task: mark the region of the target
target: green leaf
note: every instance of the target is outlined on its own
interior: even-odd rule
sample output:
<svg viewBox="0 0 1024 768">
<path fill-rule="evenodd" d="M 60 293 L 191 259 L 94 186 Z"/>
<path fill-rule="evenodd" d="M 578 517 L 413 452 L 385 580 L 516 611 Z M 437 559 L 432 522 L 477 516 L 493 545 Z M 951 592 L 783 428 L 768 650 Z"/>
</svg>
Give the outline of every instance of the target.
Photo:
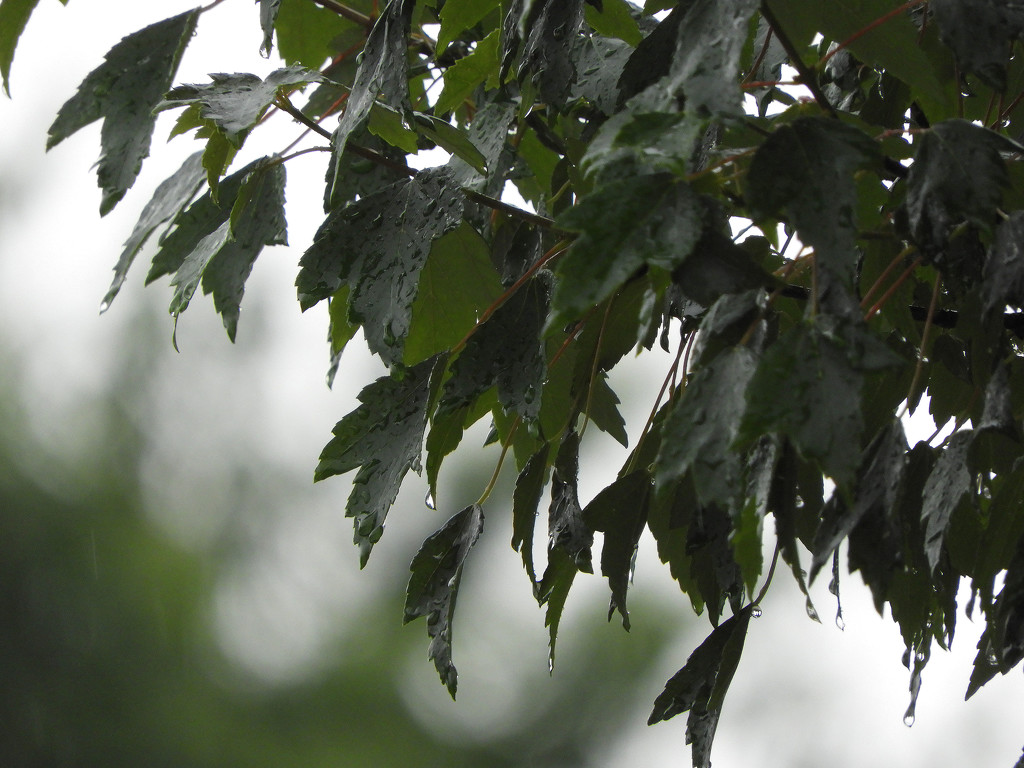
<svg viewBox="0 0 1024 768">
<path fill-rule="evenodd" d="M 562 438 L 555 459 L 551 482 L 551 499 L 548 518 L 549 542 L 549 553 L 554 550 L 563 550 L 571 558 L 577 570 L 592 574 L 591 548 L 593 543 L 593 532 L 584 519 L 578 496 L 579 434 L 571 429 Z"/>
<path fill-rule="evenodd" d="M 566 43 L 576 38 L 583 21 L 583 0 L 535 0 L 525 4 L 519 22 L 520 35 L 525 36 L 518 74 L 521 81 L 525 80 L 536 89 L 543 101 L 556 105 L 564 104 L 574 72 L 571 56 L 571 46 Z"/>
<path fill-rule="evenodd" d="M 563 326 L 613 294 L 634 273 L 649 264 L 671 269 L 686 258 L 699 238 L 702 226 L 699 203 L 689 186 L 668 174 L 652 174 L 612 181 L 584 198 L 557 220 L 560 227 L 581 233 L 557 265 L 558 280 L 553 297 L 553 315 L 548 324 L 549 329 Z"/>
<path fill-rule="evenodd" d="M 513 533 L 511 543 L 512 548 L 521 554 L 524 567 L 532 582 L 536 582 L 536 578 L 533 557 L 533 544 L 536 519 L 547 475 L 547 462 L 550 451 L 550 443 L 544 442 L 538 450 L 528 459 L 526 464 L 518 475 L 513 496 Z"/>
<path fill-rule="evenodd" d="M 574 48 L 574 65 L 578 74 L 571 90 L 571 99 L 584 99 L 602 112 L 609 115 L 615 114 L 619 98 L 619 81 L 625 65 L 634 50 L 629 45 L 619 40 L 594 36 L 583 38 Z"/>
<path fill-rule="evenodd" d="M 0 76 L 4 92 L 10 97 L 9 79 L 12 63 L 17 44 L 38 1 L 39 0 L 1 0 L 0 5 Z M 61 0 L 66 6 L 67 0 Z"/>
<path fill-rule="evenodd" d="M 445 412 L 469 405 L 492 386 L 497 386 L 498 399 L 506 411 L 515 412 L 528 422 L 536 420 L 540 413 L 546 367 L 542 344 L 539 338 L 547 309 L 547 290 L 543 280 L 532 280 L 510 296 L 507 301 L 473 332 L 462 351 L 453 363 L 451 376 L 444 386 L 438 412 Z"/>
<path fill-rule="evenodd" d="M 427 538 L 414 558 L 410 567 L 412 574 L 408 585 L 404 619 L 406 623 L 420 617 L 426 617 L 428 635 L 431 639 L 428 654 L 453 699 L 457 689 L 457 671 L 452 661 L 452 625 L 463 569 L 470 550 L 477 540 L 483 528 L 483 514 L 480 506 L 474 503 L 448 520 L 443 527 Z"/>
<path fill-rule="evenodd" d="M 926 255 L 933 256 L 947 247 L 953 229 L 966 221 L 987 230 L 995 223 L 1004 188 L 1010 181 L 1000 151 L 1019 151 L 1019 145 L 992 131 L 962 120 L 949 120 L 936 125 L 922 136 L 907 178 L 906 202 L 899 212 L 905 219 L 907 231 Z"/>
<path fill-rule="evenodd" d="M 860 440 L 862 428 L 861 397 L 863 374 L 851 364 L 844 349 L 813 325 L 801 324 L 791 329 L 766 350 L 748 387 L 748 403 L 740 431 L 742 440 L 754 440 L 765 434 L 776 432 L 787 435 L 804 456 L 818 461 L 823 471 L 842 486 L 851 481 L 860 457 Z"/>
<path fill-rule="evenodd" d="M 785 210 L 803 242 L 814 247 L 818 264 L 827 266 L 847 287 L 852 287 L 857 262 L 855 213 L 858 196 L 854 180 L 855 170 L 879 163 L 879 152 L 873 140 L 861 131 L 838 120 L 814 117 L 804 118 L 780 126 L 764 142 L 756 153 L 747 176 L 747 197 L 756 217 L 778 216 Z"/>
<path fill-rule="evenodd" d="M 718 503 L 728 506 L 741 490 L 740 481 L 743 457 L 733 447 L 744 411 L 748 387 L 757 367 L 756 357 L 748 347 L 736 347 L 721 354 L 694 375 L 685 388 L 681 401 L 668 416 L 662 429 L 661 449 L 656 462 L 655 481 L 661 494 L 688 472 L 692 472 L 699 499 L 704 504 Z"/>
<path fill-rule="evenodd" d="M 155 229 L 180 213 L 196 194 L 200 188 L 204 175 L 201 161 L 202 153 L 195 153 L 188 158 L 177 171 L 160 184 L 155 191 L 151 200 L 147 203 L 124 246 L 117 264 L 114 269 L 115 276 L 101 304 L 101 311 L 106 311 L 118 293 L 137 254 Z"/>
<path fill-rule="evenodd" d="M 273 47 L 273 39 L 275 23 L 276 23 L 282 0 L 258 0 L 260 8 L 260 22 L 264 37 L 260 50 L 262 54 L 269 56 Z"/>
<path fill-rule="evenodd" d="M 1017 307 L 1024 307 L 1024 211 L 1013 211 L 996 229 L 994 240 L 989 250 L 984 269 L 984 281 L 981 289 L 984 297 L 984 313 L 1001 313 L 1008 304 Z"/>
<path fill-rule="evenodd" d="M 618 479 L 600 492 L 583 510 L 583 519 L 589 527 L 605 534 L 601 558 L 601 572 L 608 580 L 612 595 L 609 611 L 609 619 L 615 610 L 619 610 L 625 630 L 630 628 L 629 616 L 626 604 L 627 591 L 632 572 L 638 541 L 647 521 L 648 501 L 651 485 L 649 475 L 641 469 Z"/>
<path fill-rule="evenodd" d="M 669 719 L 683 712 L 689 712 L 687 727 L 687 743 L 692 743 L 693 768 L 711 768 L 710 753 L 723 702 L 741 656 L 751 613 L 749 606 L 721 624 L 690 656 L 684 666 L 667 682 L 664 691 L 656 698 L 648 725 Z"/>
<path fill-rule="evenodd" d="M 1010 3 L 997 3 L 985 0 L 932 0 L 929 7 L 939 28 L 942 41 L 953 50 L 960 68 L 964 73 L 974 73 L 985 83 L 998 92 L 1006 89 L 1006 71 L 1010 56 L 1012 41 L 1024 34 L 1024 9 L 1011 7 Z"/>
<path fill-rule="evenodd" d="M 442 168 L 424 171 L 332 212 L 315 235 L 313 243 L 301 259 L 297 282 L 300 304 L 306 309 L 335 292 L 345 281 L 352 285 L 349 314 L 351 320 L 362 325 L 369 348 L 389 365 L 402 361 L 421 270 L 426 262 L 434 241 L 458 227 L 463 217 L 464 197 L 458 188 L 452 185 L 450 172 Z"/>
<path fill-rule="evenodd" d="M 500 41 L 500 30 L 495 30 L 477 43 L 472 53 L 460 59 L 444 71 L 443 76 L 444 87 L 435 104 L 435 112 L 441 115 L 453 111 L 472 95 L 476 88 L 497 72 L 499 66 L 498 49 Z M 443 10 L 447 10 L 450 4 L 447 2 Z"/>
<path fill-rule="evenodd" d="M 547 605 L 545 616 L 545 625 L 549 631 L 549 672 L 553 672 L 555 659 L 555 648 L 561 616 L 569 593 L 578 570 L 572 558 L 563 548 L 549 549 L 548 563 L 540 583 L 536 587 L 535 594 L 540 605 Z"/>
<path fill-rule="evenodd" d="M 442 52 L 464 31 L 474 26 L 485 18 L 491 12 L 497 8 L 498 4 L 495 0 L 446 0 L 440 11 L 440 29 L 438 33 L 436 47 L 438 52 Z"/>
<path fill-rule="evenodd" d="M 102 118 L 101 143 L 102 154 L 97 164 L 98 181 L 103 193 L 100 210 L 102 216 L 114 208 L 134 182 L 148 153 L 156 118 L 152 111 L 171 84 L 183 51 L 193 35 L 199 14 L 198 8 L 154 24 L 125 37 L 106 54 L 104 63 L 90 73 L 80 85 L 77 93 L 63 105 L 49 130 L 47 149 L 52 148 L 82 128 Z"/>
<path fill-rule="evenodd" d="M 407 43 L 414 0 L 391 0 L 374 25 L 367 38 L 345 110 L 332 139 L 335 162 L 334 178 L 329 185 L 333 191 L 336 184 L 339 164 L 350 136 L 363 127 L 378 96 L 387 105 L 404 113 L 411 112 L 406 60 Z M 334 200 L 335 196 L 332 190 L 327 199 Z"/>
<path fill-rule="evenodd" d="M 279 57 L 287 64 L 301 66 L 315 70 L 320 68 L 333 50 L 332 41 L 356 25 L 333 12 L 306 0 L 279 0 L 280 4 L 275 21 Z M 263 30 L 267 34 L 265 24 Z"/>
<path fill-rule="evenodd" d="M 971 491 L 974 477 L 967 464 L 968 452 L 974 437 L 974 431 L 965 430 L 954 435 L 941 453 L 925 485 L 923 494 L 922 521 L 925 526 L 925 553 L 932 572 L 938 567 L 944 550 L 945 539 L 954 510 L 962 503 Z"/>
<path fill-rule="evenodd" d="M 275 70 L 264 80 L 250 73 L 211 74 L 211 83 L 203 85 L 196 84 L 184 85 L 173 88 L 156 107 L 157 111 L 199 104 L 201 117 L 212 122 L 236 148 L 241 146 L 247 134 L 258 122 L 278 97 L 304 85 L 324 80 L 320 74 L 298 66 Z"/>
<path fill-rule="evenodd" d="M 403 354 L 405 364 L 412 364 L 455 346 L 474 326 L 477 319 L 502 293 L 500 279 L 491 262 L 486 241 L 465 221 L 456 229 L 435 241 L 421 273 L 417 295 L 412 307 L 412 316 Z"/>
<path fill-rule="evenodd" d="M 358 326 L 348 321 L 348 306 L 350 287 L 346 284 L 340 288 L 329 300 L 329 337 L 332 363 L 328 375 L 328 388 L 332 387 L 334 378 L 343 352 L 348 343 L 355 335 L 358 330 Z"/>
<path fill-rule="evenodd" d="M 487 170 L 485 157 L 472 142 L 464 131 L 442 119 L 429 115 L 413 112 L 414 125 L 418 133 L 428 139 L 439 147 L 461 159 L 483 175 Z"/>
<path fill-rule="evenodd" d="M 704 602 L 691 575 L 692 570 L 691 553 L 688 544 L 688 530 L 690 521 L 698 505 L 695 491 L 689 478 L 677 484 L 673 493 L 665 497 L 658 495 L 651 501 L 647 524 L 656 542 L 659 559 L 663 563 L 668 564 L 672 578 L 676 580 L 682 592 L 689 595 L 695 611 L 699 613 L 703 608 Z"/>
<path fill-rule="evenodd" d="M 267 245 L 282 245 L 287 243 L 284 204 L 285 173 L 283 164 L 270 162 L 265 165 L 259 164 L 245 177 L 238 194 L 240 212 L 237 217 L 231 215 L 212 233 L 203 238 L 178 269 L 172 281 L 176 289 L 169 311 L 176 316 L 186 309 L 201 279 L 205 294 L 213 294 L 215 308 L 222 316 L 229 338 L 234 342 L 244 285 L 262 248 Z"/>
<path fill-rule="evenodd" d="M 356 469 L 345 515 L 354 518 L 355 542 L 360 548 L 361 565 L 365 566 L 373 546 L 383 533 L 385 518 L 397 495 L 403 478 L 410 468 L 419 473 L 423 435 L 426 425 L 429 382 L 434 363 L 432 358 L 404 371 L 401 379 L 385 376 L 364 388 L 358 396 L 361 405 L 338 422 L 333 431 L 334 437 L 324 448 L 314 475 L 315 482 Z"/>
<path fill-rule="evenodd" d="M 639 27 L 630 10 L 631 6 L 626 0 L 603 0 L 603 7 L 600 11 L 589 5 L 585 10 L 585 18 L 590 27 L 603 36 L 618 38 L 635 47 L 641 41 L 642 37 Z"/>
<path fill-rule="evenodd" d="M 824 519 L 816 534 L 812 547 L 813 557 L 809 577 L 812 583 L 823 566 L 831 560 L 833 552 L 863 519 L 870 514 L 884 515 L 886 510 L 898 506 L 909 449 L 901 421 L 895 421 L 878 435 L 864 451 L 864 457 L 858 476 L 852 505 L 848 505 L 841 494 L 834 494 L 826 506 Z"/>
</svg>

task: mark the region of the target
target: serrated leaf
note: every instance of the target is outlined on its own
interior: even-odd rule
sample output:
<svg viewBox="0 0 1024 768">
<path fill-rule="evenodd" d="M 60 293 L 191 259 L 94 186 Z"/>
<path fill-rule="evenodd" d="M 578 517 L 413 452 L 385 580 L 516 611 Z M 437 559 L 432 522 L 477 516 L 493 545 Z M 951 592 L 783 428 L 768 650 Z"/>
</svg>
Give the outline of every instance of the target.
<svg viewBox="0 0 1024 768">
<path fill-rule="evenodd" d="M 428 654 L 453 699 L 457 689 L 457 671 L 452 661 L 452 625 L 463 569 L 470 550 L 477 540 L 483 528 L 483 514 L 480 505 L 473 504 L 449 519 L 443 527 L 427 538 L 413 560 L 410 569 L 412 574 L 408 585 L 404 619 L 406 623 L 420 617 L 426 617 L 428 635 L 431 639 Z"/>
<path fill-rule="evenodd" d="M 577 569 L 586 573 L 592 573 L 592 562 L 591 549 L 593 542 L 593 532 L 584 520 L 578 496 L 578 479 L 580 438 L 577 432 L 570 430 L 562 438 L 555 458 L 551 481 L 551 499 L 548 516 L 549 550 L 564 550 L 569 556 Z"/>
<path fill-rule="evenodd" d="M 539 604 L 547 606 L 544 622 L 549 631 L 549 672 L 553 672 L 555 660 L 555 651 L 559 625 L 566 601 L 578 570 L 571 556 L 563 549 L 557 548 L 548 551 L 548 563 L 540 583 L 536 587 L 535 593 Z"/>
<path fill-rule="evenodd" d="M 597 494 L 583 511 L 583 518 L 589 527 L 605 533 L 601 559 L 601 573 L 607 578 L 612 595 L 609 610 L 609 619 L 615 610 L 619 610 L 625 630 L 630 628 L 629 616 L 626 604 L 627 592 L 639 538 L 646 524 L 651 483 L 647 471 L 639 470 L 620 478 Z"/>
<path fill-rule="evenodd" d="M 628 447 L 628 437 L 624 418 L 617 407 L 621 402 L 618 396 L 608 384 L 606 374 L 600 372 L 593 380 L 586 405 L 585 412 L 596 426 L 614 439 L 624 447 Z"/>
<path fill-rule="evenodd" d="M 285 173 L 283 164 L 265 160 L 257 162 L 241 183 L 237 195 L 241 200 L 240 213 L 232 219 L 231 211 L 226 211 L 224 218 L 214 231 L 201 239 L 176 270 L 172 283 L 176 288 L 169 311 L 176 316 L 186 309 L 196 288 L 202 279 L 204 294 L 213 294 L 215 308 L 221 315 L 230 340 L 234 341 L 244 285 L 263 246 L 287 244 L 286 223 L 284 212 L 284 195 Z"/>
<path fill-rule="evenodd" d="M 338 422 L 333 431 L 334 437 L 324 449 L 314 475 L 315 482 L 357 469 L 346 509 L 346 516 L 355 518 L 355 542 L 360 548 L 361 565 L 365 565 L 373 546 L 382 534 L 386 516 L 397 495 L 403 478 L 410 469 L 419 472 L 423 435 L 426 424 L 430 377 L 435 360 L 428 360 L 404 371 L 401 379 L 386 376 L 365 387 L 358 396 L 361 405 Z"/>
<path fill-rule="evenodd" d="M 671 269 L 683 261 L 699 239 L 702 225 L 699 201 L 688 185 L 668 174 L 652 174 L 612 181 L 584 198 L 559 218 L 559 227 L 581 233 L 557 265 L 558 280 L 553 297 L 553 315 L 548 324 L 549 328 L 561 327 L 613 294 L 634 272 L 649 264 Z"/>
<path fill-rule="evenodd" d="M 995 222 L 1004 187 L 1010 182 L 1000 151 L 1018 151 L 1019 145 L 992 131 L 962 120 L 950 120 L 935 125 L 920 138 L 914 161 L 907 176 L 906 200 L 900 212 L 905 218 L 908 231 L 918 246 L 926 255 L 933 256 L 947 246 L 953 229 L 966 221 L 987 230 Z"/>
<path fill-rule="evenodd" d="M 348 321 L 348 302 L 350 287 L 346 284 L 339 289 L 329 300 L 329 337 L 331 356 L 331 363 L 327 377 L 327 386 L 331 388 L 338 369 L 343 351 L 358 330 L 358 326 Z"/>
<path fill-rule="evenodd" d="M 261 28 L 264 35 L 260 50 L 264 55 L 269 56 L 273 47 L 273 39 L 275 23 L 276 23 L 282 0 L 258 0 L 259 4 L 260 20 Z"/>
<path fill-rule="evenodd" d="M 439 14 L 440 20 L 440 28 L 438 33 L 436 47 L 439 52 L 443 51 L 464 31 L 473 27 L 497 7 L 495 0 L 448 0 L 442 7 Z"/>
<path fill-rule="evenodd" d="M 655 701 L 648 725 L 663 721 L 683 712 L 689 712 L 686 741 L 691 745 L 694 768 L 711 768 L 710 753 L 724 698 L 736 670 L 748 628 L 751 611 L 748 607 L 721 624 L 690 656 L 682 669 L 667 682 L 665 688 Z"/>
<path fill-rule="evenodd" d="M 200 11 L 195 9 L 154 24 L 125 37 L 106 54 L 104 63 L 92 71 L 81 84 L 76 94 L 62 106 L 48 132 L 47 149 L 52 148 L 82 128 L 102 118 L 101 141 L 101 156 L 97 164 L 98 183 L 103 192 L 100 210 L 102 216 L 114 208 L 134 182 L 148 153 L 156 118 L 152 110 L 170 86 L 185 47 L 191 39 Z"/>
<path fill-rule="evenodd" d="M 860 438 L 863 425 L 861 405 L 862 372 L 851 364 L 844 349 L 813 326 L 802 324 L 793 328 L 766 350 L 748 387 L 748 403 L 741 427 L 741 439 L 754 440 L 762 435 L 777 432 L 788 436 L 803 455 L 818 462 L 825 473 L 842 486 L 852 479 L 860 457 Z"/>
<path fill-rule="evenodd" d="M 466 406 L 496 384 L 499 400 L 506 411 L 514 411 L 528 422 L 536 420 L 540 413 L 546 368 L 540 333 L 547 310 L 547 290 L 543 280 L 532 280 L 510 296 L 467 340 L 465 347 L 453 363 L 451 377 L 445 384 L 438 410 L 442 412 Z"/>
<path fill-rule="evenodd" d="M 202 154 L 197 152 L 189 157 L 178 170 L 159 185 L 155 191 L 151 200 L 147 203 L 124 246 L 117 264 L 114 269 L 115 276 L 102 302 L 101 310 L 108 308 L 118 293 L 136 256 L 155 229 L 173 217 L 177 216 L 192 199 L 200 188 L 204 175 L 201 162 Z"/>
<path fill-rule="evenodd" d="M 924 487 L 922 509 L 922 521 L 925 527 L 924 538 L 925 553 L 932 572 L 938 567 L 944 549 L 945 537 L 953 512 L 970 492 L 974 477 L 967 464 L 968 452 L 974 436 L 973 430 L 965 430 L 954 435 L 941 453 Z"/>
<path fill-rule="evenodd" d="M 659 492 L 664 492 L 688 472 L 692 473 L 698 496 L 703 504 L 719 503 L 727 506 L 740 493 L 743 456 L 733 448 L 745 408 L 747 388 L 757 368 L 757 359 L 748 347 L 736 347 L 721 354 L 694 375 L 686 386 L 680 402 L 669 415 L 662 429 L 661 448 L 656 462 L 655 479 Z"/>
<path fill-rule="evenodd" d="M 443 76 L 444 87 L 435 104 L 435 112 L 442 115 L 455 109 L 471 96 L 477 87 L 497 72 L 499 66 L 498 49 L 500 41 L 500 30 L 495 30 L 477 43 L 472 53 L 460 59 L 444 71 Z M 446 3 L 444 11 L 450 6 Z"/>
<path fill-rule="evenodd" d="M 524 567 L 532 582 L 536 582 L 533 554 L 533 544 L 536 519 L 547 476 L 547 462 L 550 451 L 550 443 L 544 442 L 541 446 L 528 460 L 517 478 L 513 496 L 513 532 L 511 542 L 512 548 L 521 554 Z"/>
<path fill-rule="evenodd" d="M 344 113 L 331 139 L 335 159 L 335 180 L 328 186 L 333 190 L 336 183 L 337 168 L 350 136 L 364 126 L 375 101 L 379 95 L 384 103 L 405 113 L 411 112 L 408 83 L 406 56 L 407 43 L 414 0 L 391 0 L 374 25 L 367 38 Z M 333 191 L 327 197 L 331 200 L 335 199 Z"/>
<path fill-rule="evenodd" d="M 785 211 L 803 242 L 814 247 L 818 264 L 827 266 L 847 287 L 851 287 L 857 263 L 855 210 L 858 196 L 853 176 L 856 170 L 880 162 L 878 148 L 871 138 L 856 128 L 833 118 L 804 118 L 779 126 L 757 150 L 747 175 L 747 198 L 756 216 L 775 216 Z"/>
<path fill-rule="evenodd" d="M 222 74 L 212 74 L 210 84 L 191 84 L 178 86 L 168 92 L 164 98 L 156 107 L 158 111 L 199 104 L 201 117 L 212 122 L 235 147 L 241 146 L 245 137 L 279 96 L 298 87 L 323 80 L 320 74 L 297 65 L 274 71 L 264 79 L 250 73 Z"/>
<path fill-rule="evenodd" d="M 893 421 L 891 425 L 880 433 L 865 450 L 858 476 L 852 505 L 848 505 L 840 494 L 835 494 L 826 506 L 824 518 L 816 534 L 812 547 L 813 556 L 809 577 L 811 583 L 821 569 L 832 557 L 833 552 L 863 519 L 870 514 L 884 516 L 887 510 L 896 508 L 902 487 L 907 461 L 906 455 L 909 449 L 901 421 Z"/>
<path fill-rule="evenodd" d="M 352 285 L 349 314 L 351 320 L 362 325 L 369 348 L 389 365 L 403 360 L 405 338 L 409 333 L 413 304 L 417 294 L 420 275 L 434 241 L 458 227 L 463 218 L 464 196 L 452 183 L 450 172 L 442 168 L 428 170 L 369 195 L 331 213 L 315 235 L 313 243 L 301 259 L 297 282 L 300 304 L 304 310 L 330 295 L 346 282 Z"/>
</svg>

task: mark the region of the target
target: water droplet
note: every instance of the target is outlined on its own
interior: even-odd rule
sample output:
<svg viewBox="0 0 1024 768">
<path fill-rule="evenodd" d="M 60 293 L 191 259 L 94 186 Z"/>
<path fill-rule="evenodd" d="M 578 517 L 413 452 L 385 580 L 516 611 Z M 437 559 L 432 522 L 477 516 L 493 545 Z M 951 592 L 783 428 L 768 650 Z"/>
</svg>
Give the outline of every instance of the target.
<svg viewBox="0 0 1024 768">
<path fill-rule="evenodd" d="M 809 597 L 807 598 L 806 605 L 806 611 L 809 618 L 814 621 L 820 623 L 820 618 Z"/>
<path fill-rule="evenodd" d="M 109 309 L 110 305 L 110 301 L 105 300 L 101 303 L 99 311 L 101 315 Z"/>
<path fill-rule="evenodd" d="M 916 719 L 915 715 L 912 711 L 908 711 L 903 718 L 903 722 L 905 726 L 910 727 L 914 725 Z"/>
<path fill-rule="evenodd" d="M 425 497 L 424 502 L 426 507 L 432 510 L 436 510 L 436 504 L 432 492 L 428 490 Z"/>
<path fill-rule="evenodd" d="M 986 661 L 989 666 L 994 666 L 994 667 L 999 665 L 998 659 L 995 653 L 990 650 L 986 657 Z"/>
<path fill-rule="evenodd" d="M 554 666 L 554 659 L 553 655 L 549 655 L 548 662 L 548 669 L 549 675 L 553 674 Z"/>
<path fill-rule="evenodd" d="M 764 614 L 760 606 L 754 606 L 752 609 L 751 614 L 754 619 L 759 618 Z"/>
<path fill-rule="evenodd" d="M 837 613 L 835 621 L 836 625 L 840 631 L 844 631 L 846 626 L 841 612 Z"/>
<path fill-rule="evenodd" d="M 917 662 L 920 663 L 925 661 L 926 657 L 925 653 L 922 651 L 918 651 L 915 657 Z"/>
</svg>

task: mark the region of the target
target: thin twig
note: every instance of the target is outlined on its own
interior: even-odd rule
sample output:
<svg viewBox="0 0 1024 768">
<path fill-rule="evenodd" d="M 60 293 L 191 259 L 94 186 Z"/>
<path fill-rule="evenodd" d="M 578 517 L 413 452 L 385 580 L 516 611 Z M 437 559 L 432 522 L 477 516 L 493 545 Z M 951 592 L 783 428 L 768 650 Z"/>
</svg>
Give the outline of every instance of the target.
<svg viewBox="0 0 1024 768">
<path fill-rule="evenodd" d="M 863 36 L 889 20 L 900 14 L 910 10 L 915 6 L 923 4 L 926 0 L 911 0 L 875 20 L 849 37 L 819 60 L 815 66 L 816 69 L 820 69 L 831 58 L 840 51 L 844 49 Z"/>
<path fill-rule="evenodd" d="M 374 25 L 375 21 L 374 19 L 346 6 L 335 0 L 311 0 L 315 3 L 345 18 L 369 29 Z"/>
</svg>

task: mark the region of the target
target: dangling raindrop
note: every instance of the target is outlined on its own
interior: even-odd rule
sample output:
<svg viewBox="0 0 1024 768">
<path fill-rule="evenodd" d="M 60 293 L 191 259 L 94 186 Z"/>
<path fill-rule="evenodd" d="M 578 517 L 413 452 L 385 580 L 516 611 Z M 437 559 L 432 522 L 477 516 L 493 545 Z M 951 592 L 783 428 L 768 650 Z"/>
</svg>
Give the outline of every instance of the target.
<svg viewBox="0 0 1024 768">
<path fill-rule="evenodd" d="M 756 605 L 752 608 L 751 613 L 752 617 L 756 619 L 761 617 L 763 614 L 761 607 Z"/>
<path fill-rule="evenodd" d="M 110 307 L 110 301 L 105 299 L 101 303 L 99 311 L 101 315 L 106 312 Z"/>
<path fill-rule="evenodd" d="M 809 597 L 808 596 L 806 603 L 806 611 L 809 618 L 814 621 L 820 623 L 820 618 L 814 606 Z"/>
<path fill-rule="evenodd" d="M 836 625 L 840 631 L 845 631 L 845 622 L 841 611 L 838 611 L 835 620 Z"/>
<path fill-rule="evenodd" d="M 432 510 L 436 510 L 436 504 L 432 493 L 429 489 L 425 496 L 424 502 L 426 507 Z"/>
<path fill-rule="evenodd" d="M 926 659 L 926 654 L 922 651 L 918 650 L 915 657 L 917 662 L 920 663 L 924 662 Z"/>
<path fill-rule="evenodd" d="M 914 725 L 916 719 L 913 711 L 908 711 L 903 718 L 903 722 L 905 726 L 910 727 Z"/>
</svg>

